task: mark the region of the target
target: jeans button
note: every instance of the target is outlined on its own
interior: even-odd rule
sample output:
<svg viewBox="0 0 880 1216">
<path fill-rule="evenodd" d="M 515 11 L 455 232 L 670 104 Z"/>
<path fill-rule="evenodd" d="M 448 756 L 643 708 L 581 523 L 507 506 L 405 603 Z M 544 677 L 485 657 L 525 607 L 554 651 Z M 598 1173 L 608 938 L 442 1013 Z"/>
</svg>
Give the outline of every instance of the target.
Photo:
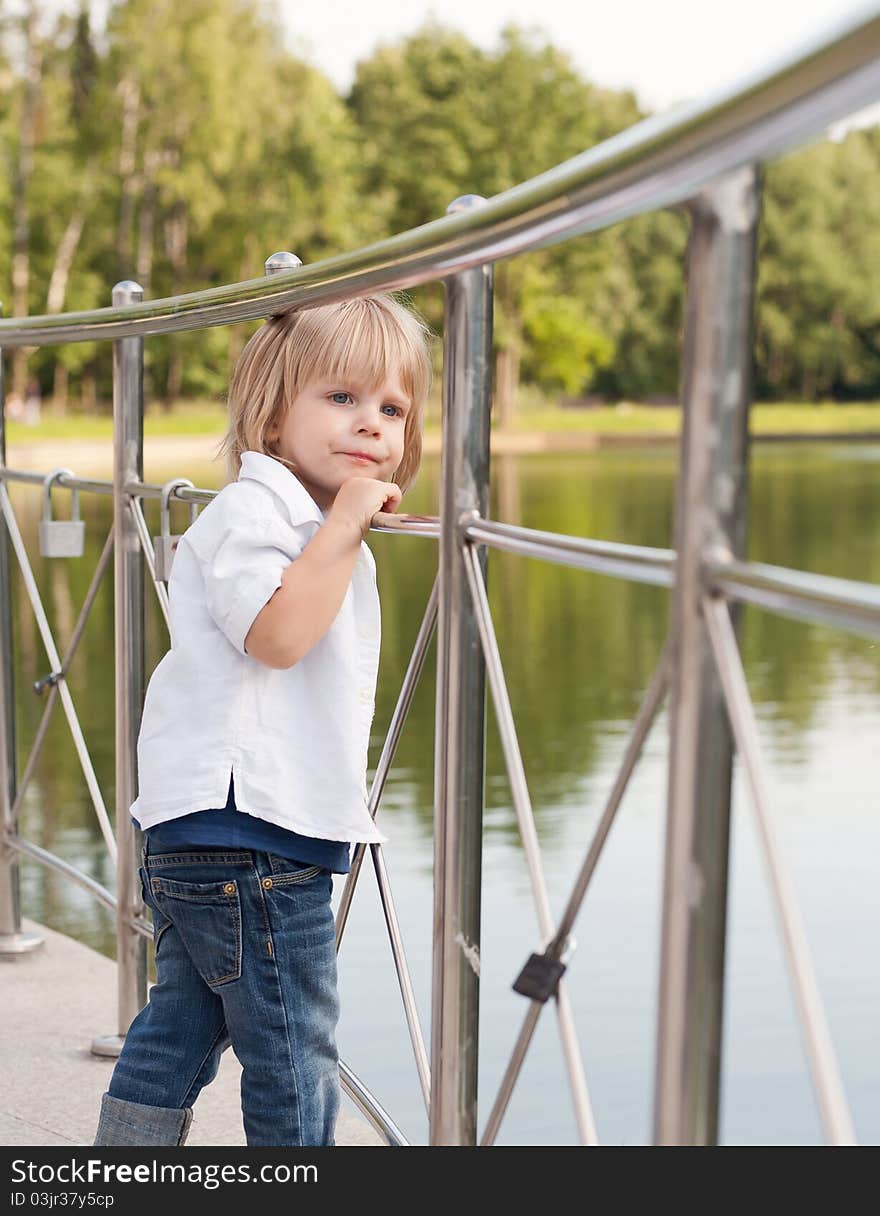
<svg viewBox="0 0 880 1216">
<path fill-rule="evenodd" d="M 224 892 L 227 894 L 235 894 L 235 884 L 231 882 L 224 884 Z"/>
<path fill-rule="evenodd" d="M 268 890 L 273 887 L 273 881 L 271 877 L 267 877 L 262 880 L 262 885 L 264 889 Z"/>
</svg>

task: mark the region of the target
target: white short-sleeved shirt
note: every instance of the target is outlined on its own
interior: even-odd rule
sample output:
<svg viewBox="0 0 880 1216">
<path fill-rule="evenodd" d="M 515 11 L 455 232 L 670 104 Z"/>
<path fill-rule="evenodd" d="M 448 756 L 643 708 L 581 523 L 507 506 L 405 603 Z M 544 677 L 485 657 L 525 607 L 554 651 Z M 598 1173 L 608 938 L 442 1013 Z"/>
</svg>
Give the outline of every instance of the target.
<svg viewBox="0 0 880 1216">
<path fill-rule="evenodd" d="M 282 574 L 320 527 L 325 516 L 295 475 L 269 455 L 249 450 L 242 455 L 239 480 L 224 487 L 183 535 L 177 548 L 169 582 L 171 648 L 154 670 L 147 689 L 137 751 L 139 794 L 129 810 L 143 829 L 200 810 L 225 806 L 232 772 L 237 809 L 292 831 L 322 839 L 359 842 L 386 842 L 369 813 L 366 774 L 370 730 L 374 712 L 381 629 L 375 560 L 364 541 L 343 603 L 328 631 L 302 659 L 288 669 L 273 669 L 245 653 L 244 640 L 256 616 L 282 582 Z"/>
</svg>

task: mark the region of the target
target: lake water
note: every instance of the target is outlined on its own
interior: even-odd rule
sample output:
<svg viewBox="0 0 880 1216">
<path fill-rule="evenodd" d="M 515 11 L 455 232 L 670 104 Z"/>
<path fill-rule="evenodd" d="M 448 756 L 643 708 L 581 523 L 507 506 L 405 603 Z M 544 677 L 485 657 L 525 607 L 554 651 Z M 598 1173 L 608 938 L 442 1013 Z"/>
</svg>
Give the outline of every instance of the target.
<svg viewBox="0 0 880 1216">
<path fill-rule="evenodd" d="M 880 993 L 877 754 L 880 737 L 880 646 L 869 639 L 792 621 L 750 607 L 743 614 L 742 647 L 768 771 L 775 822 L 797 890 L 859 1140 L 880 1143 L 880 1054 L 876 1049 Z M 489 558 L 489 596 L 532 799 L 554 915 L 560 915 L 604 804 L 668 626 L 667 592 L 494 551 Z M 659 716 L 620 810 L 574 929 L 577 945 L 566 974 L 600 1138 L 604 1144 L 650 1143 L 668 722 Z M 750 805 L 737 780 L 733 814 L 721 1135 L 730 1144 L 813 1144 L 822 1138 Z M 833 575 L 880 583 L 880 446 L 842 444 L 757 445 L 752 454 L 750 558 Z M 491 517 L 536 528 L 646 545 L 670 546 L 676 455 L 670 447 L 585 454 L 493 457 Z M 481 967 L 480 1131 L 486 1119 L 527 1005 L 510 986 L 540 937 L 490 698 L 487 739 Z M 371 867 L 366 865 L 340 952 L 340 1053 L 417 1144 L 427 1142 L 427 1123 Z M 433 644 L 380 809 L 387 863 L 424 1031 L 429 1036 L 432 916 L 434 651 Z M 60 705 L 22 815 L 22 833 L 113 887 L 113 877 Z M 371 762 L 375 764 L 436 571 L 435 541 L 372 533 L 383 608 L 383 644 Z M 497 1143 L 575 1145 L 577 1139 L 553 1003 L 545 1007 Z M 113 807 L 113 609 L 109 582 L 100 593 L 69 679 L 107 806 Z M 45 562 L 34 556 L 40 491 L 12 486 L 47 610 L 63 651 L 110 523 L 109 499 L 83 495 L 88 560 Z M 116 942 L 112 916 L 79 889 L 34 864 L 22 863 L 23 912 L 112 956 Z M 43 705 L 29 689 L 48 669 L 29 606 L 15 582 L 19 773 L 24 765 Z M 439 498 L 439 460 L 429 458 L 403 509 L 435 514 Z M 147 479 L 186 475 L 205 487 L 219 484 L 214 468 L 152 468 L 147 447 Z M 151 670 L 168 645 L 161 617 L 151 602 L 148 611 L 148 663 Z M 96 1034 L 110 1030 L 116 1015 L 110 1009 Z"/>
</svg>

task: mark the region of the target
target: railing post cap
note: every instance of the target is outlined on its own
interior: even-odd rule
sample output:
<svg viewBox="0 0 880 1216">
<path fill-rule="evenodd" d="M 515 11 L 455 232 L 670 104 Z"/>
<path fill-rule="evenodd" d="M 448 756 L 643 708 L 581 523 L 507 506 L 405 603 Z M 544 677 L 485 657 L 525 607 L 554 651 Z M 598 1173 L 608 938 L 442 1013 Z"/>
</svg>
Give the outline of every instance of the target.
<svg viewBox="0 0 880 1216">
<path fill-rule="evenodd" d="M 117 282 L 112 289 L 112 300 L 114 305 L 120 305 L 139 301 L 143 299 L 143 287 L 135 281 L 127 279 Z"/>
<path fill-rule="evenodd" d="M 293 269 L 303 264 L 301 259 L 296 255 L 288 251 L 278 251 L 267 258 L 264 264 L 264 269 L 267 276 L 284 271 Z"/>
<path fill-rule="evenodd" d="M 485 197 L 477 194 L 464 194 L 453 200 L 446 208 L 446 213 L 451 214 L 465 211 L 483 204 L 487 201 Z"/>
</svg>

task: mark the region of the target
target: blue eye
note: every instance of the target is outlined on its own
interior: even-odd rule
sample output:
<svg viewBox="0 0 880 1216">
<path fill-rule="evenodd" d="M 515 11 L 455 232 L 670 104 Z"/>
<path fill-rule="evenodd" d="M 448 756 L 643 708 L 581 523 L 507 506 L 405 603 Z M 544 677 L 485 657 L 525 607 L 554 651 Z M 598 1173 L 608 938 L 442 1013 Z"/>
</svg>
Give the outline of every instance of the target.
<svg viewBox="0 0 880 1216">
<path fill-rule="evenodd" d="M 346 404 L 350 401 L 354 401 L 353 395 L 349 392 L 344 390 L 340 390 L 329 394 L 329 399 L 333 402 L 339 404 Z M 388 403 L 381 408 L 394 410 L 394 415 L 403 418 L 404 414 L 403 408 L 392 403 Z M 340 397 L 344 400 L 339 401 Z"/>
</svg>

